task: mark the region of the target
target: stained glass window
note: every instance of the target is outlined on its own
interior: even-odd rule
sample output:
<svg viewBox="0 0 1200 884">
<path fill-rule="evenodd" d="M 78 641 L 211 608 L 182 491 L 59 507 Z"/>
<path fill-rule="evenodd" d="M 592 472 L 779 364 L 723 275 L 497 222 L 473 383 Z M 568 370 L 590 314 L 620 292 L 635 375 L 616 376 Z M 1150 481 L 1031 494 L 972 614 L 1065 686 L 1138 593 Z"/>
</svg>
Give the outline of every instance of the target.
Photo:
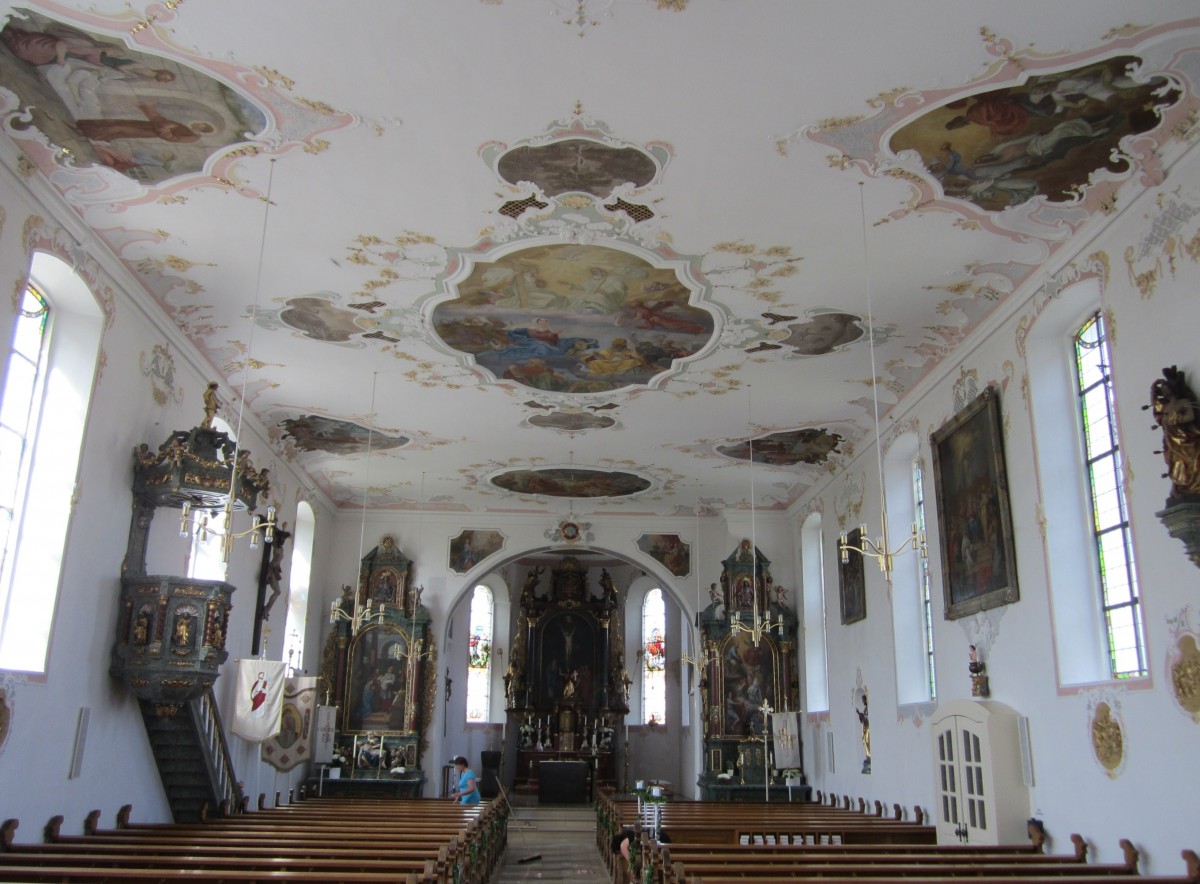
<svg viewBox="0 0 1200 884">
<path fill-rule="evenodd" d="M 479 585 L 474 588 L 471 601 L 468 643 L 467 722 L 487 722 L 490 718 L 490 694 L 493 615 L 493 598 L 491 590 L 487 586 Z"/>
<path fill-rule="evenodd" d="M 665 600 L 661 589 L 655 588 L 648 592 L 643 603 L 642 630 L 642 653 L 643 657 L 642 686 L 642 723 L 647 724 L 664 724 L 666 719 L 666 681 L 665 676 L 666 654 L 666 640 L 665 635 L 666 619 Z"/>
</svg>

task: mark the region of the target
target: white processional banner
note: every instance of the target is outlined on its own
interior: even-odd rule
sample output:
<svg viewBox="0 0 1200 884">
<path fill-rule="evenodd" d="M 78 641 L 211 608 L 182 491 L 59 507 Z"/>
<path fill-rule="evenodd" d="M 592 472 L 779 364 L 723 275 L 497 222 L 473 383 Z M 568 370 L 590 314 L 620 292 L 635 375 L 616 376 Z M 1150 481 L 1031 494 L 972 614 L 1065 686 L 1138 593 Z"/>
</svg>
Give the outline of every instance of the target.
<svg viewBox="0 0 1200 884">
<path fill-rule="evenodd" d="M 799 721 L 799 712 L 778 712 L 772 715 L 772 736 L 774 751 L 774 766 L 778 769 L 802 769 L 802 759 Z"/>
<path fill-rule="evenodd" d="M 279 732 L 265 741 L 263 747 L 264 759 L 279 771 L 287 771 L 311 759 L 314 745 L 317 677 L 290 677 L 285 680 L 281 718 Z"/>
<path fill-rule="evenodd" d="M 318 764 L 329 764 L 334 756 L 338 706 L 317 706 L 316 713 L 316 725 L 313 750 L 313 761 Z"/>
<path fill-rule="evenodd" d="M 261 743 L 280 731 L 286 665 L 281 661 L 274 661 L 254 659 L 241 659 L 239 663 L 232 732 L 236 735 L 250 742 Z"/>
</svg>

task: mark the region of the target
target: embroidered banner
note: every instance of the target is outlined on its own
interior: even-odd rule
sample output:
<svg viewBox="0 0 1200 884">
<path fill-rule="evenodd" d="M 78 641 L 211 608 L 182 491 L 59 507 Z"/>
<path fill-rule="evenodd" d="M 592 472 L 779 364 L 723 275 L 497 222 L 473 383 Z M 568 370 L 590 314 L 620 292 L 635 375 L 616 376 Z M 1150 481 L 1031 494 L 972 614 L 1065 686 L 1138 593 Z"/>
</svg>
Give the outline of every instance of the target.
<svg viewBox="0 0 1200 884">
<path fill-rule="evenodd" d="M 294 677 L 285 679 L 279 732 L 265 741 L 263 745 L 263 759 L 280 771 L 288 771 L 311 758 L 315 741 L 316 677 Z"/>
<path fill-rule="evenodd" d="M 775 764 L 776 769 L 802 769 L 802 758 L 799 719 L 799 713 L 793 712 L 772 713 L 772 735 Z"/>
<path fill-rule="evenodd" d="M 284 662 L 253 659 L 241 659 L 239 664 L 232 730 L 234 734 L 250 742 L 260 743 L 279 732 L 283 702 L 284 677 L 286 669 Z"/>
</svg>

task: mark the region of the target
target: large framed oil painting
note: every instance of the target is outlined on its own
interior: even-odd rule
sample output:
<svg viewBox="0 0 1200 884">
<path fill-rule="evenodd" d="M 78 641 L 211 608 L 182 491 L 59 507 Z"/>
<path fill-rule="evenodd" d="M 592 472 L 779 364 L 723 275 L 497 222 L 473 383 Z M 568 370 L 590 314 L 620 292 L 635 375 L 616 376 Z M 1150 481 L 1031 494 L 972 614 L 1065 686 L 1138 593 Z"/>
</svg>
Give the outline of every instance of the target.
<svg viewBox="0 0 1200 884">
<path fill-rule="evenodd" d="M 1007 478 L 1002 445 L 1002 426 L 998 390 L 990 386 L 949 422 L 930 436 L 935 481 L 946 619 L 956 619 L 1013 602 L 1019 599 Z"/>
<path fill-rule="evenodd" d="M 778 707 L 778 648 L 772 636 L 763 636 L 757 646 L 746 632 L 728 634 L 721 649 L 719 694 L 724 707 L 721 735 L 747 737 L 763 734 L 763 702 L 769 702 L 772 707 Z"/>
<path fill-rule="evenodd" d="M 839 592 L 842 625 L 847 625 L 865 619 L 866 615 L 865 565 L 863 555 L 853 547 L 861 548 L 863 544 L 862 529 L 856 528 L 847 534 L 847 544 L 850 548 L 843 562 L 840 544 L 838 551 L 839 573 Z"/>
<path fill-rule="evenodd" d="M 346 707 L 343 714 L 343 732 L 352 734 L 381 731 L 401 732 L 405 723 L 403 714 L 409 686 L 408 657 L 408 636 L 394 626 L 381 624 L 362 629 L 354 638 L 350 651 Z"/>
</svg>

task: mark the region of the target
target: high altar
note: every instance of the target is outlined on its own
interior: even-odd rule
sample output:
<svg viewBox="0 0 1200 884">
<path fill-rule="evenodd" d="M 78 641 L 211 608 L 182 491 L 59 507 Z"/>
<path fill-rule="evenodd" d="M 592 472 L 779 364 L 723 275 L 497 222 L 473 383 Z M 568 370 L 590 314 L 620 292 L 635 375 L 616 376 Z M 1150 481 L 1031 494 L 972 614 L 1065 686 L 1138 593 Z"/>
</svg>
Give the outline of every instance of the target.
<svg viewBox="0 0 1200 884">
<path fill-rule="evenodd" d="M 704 765 L 698 781 L 702 798 L 710 800 L 762 800 L 769 794 L 771 800 L 787 800 L 788 795 L 781 770 L 775 763 L 777 750 L 781 756 L 786 748 L 802 756 L 798 734 L 772 730 L 769 746 L 763 735 L 767 727 L 766 714 L 798 710 L 799 688 L 796 673 L 796 616 L 785 604 L 787 590 L 773 583 L 768 560 L 747 538 L 724 561 L 718 589 L 715 583 L 710 590 L 711 604 L 697 615 L 704 646 L 705 667 L 700 682 L 704 720 Z M 806 799 L 809 788 L 804 784 L 797 798 Z M 803 767 L 796 771 L 804 783 Z"/>
<path fill-rule="evenodd" d="M 323 794 L 384 793 L 406 797 L 419 797 L 424 778 L 420 763 L 426 742 L 423 733 L 432 711 L 436 654 L 429 632 L 430 613 L 420 600 L 423 588 L 411 585 L 412 562 L 397 548 L 393 537 L 387 536 L 361 560 L 358 588 L 344 587 L 342 598 L 335 603 L 331 616 L 334 628 L 322 665 L 323 676 L 331 687 L 333 702 L 339 707 L 338 746 L 347 757 L 347 777 L 323 783 Z"/>
<path fill-rule="evenodd" d="M 592 594 L 586 569 L 575 556 L 566 556 L 551 572 L 542 593 L 543 567 L 528 571 L 520 597 L 518 621 L 508 670 L 505 675 L 507 712 L 518 728 L 518 748 L 515 787 L 518 792 L 537 793 L 545 786 L 538 778 L 542 762 L 577 761 L 587 765 L 593 785 L 613 783 L 613 747 L 617 724 L 627 712 L 629 677 L 625 669 L 619 599 L 610 575 L 602 568 L 598 580 L 599 594 Z M 584 796 L 563 796 L 566 801 Z"/>
</svg>

